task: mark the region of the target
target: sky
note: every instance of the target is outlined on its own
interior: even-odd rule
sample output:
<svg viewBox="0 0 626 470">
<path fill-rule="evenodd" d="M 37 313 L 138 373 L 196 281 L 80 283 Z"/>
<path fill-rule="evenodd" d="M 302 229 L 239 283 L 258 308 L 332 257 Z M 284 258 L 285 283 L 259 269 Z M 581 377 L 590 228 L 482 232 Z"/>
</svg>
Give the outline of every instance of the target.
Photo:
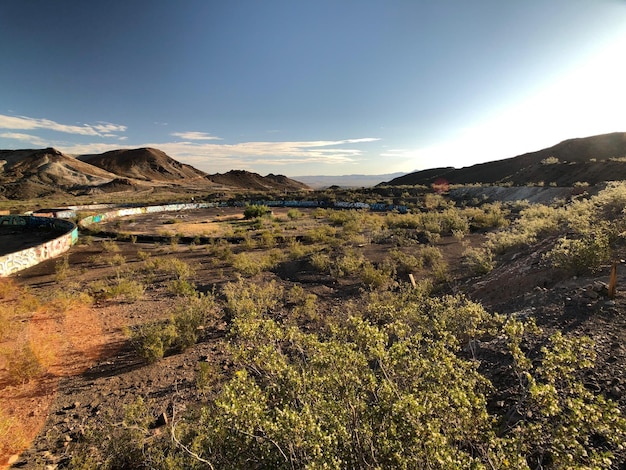
<svg viewBox="0 0 626 470">
<path fill-rule="evenodd" d="M 0 5 L 0 149 L 53 147 L 70 154 L 99 153 L 118 148 L 153 147 L 211 174 L 236 169 L 293 176 L 306 175 L 386 174 L 447 166 L 462 167 L 539 150 L 573 138 L 626 130 L 626 0 L 221 0 L 1 0 Z"/>
</svg>

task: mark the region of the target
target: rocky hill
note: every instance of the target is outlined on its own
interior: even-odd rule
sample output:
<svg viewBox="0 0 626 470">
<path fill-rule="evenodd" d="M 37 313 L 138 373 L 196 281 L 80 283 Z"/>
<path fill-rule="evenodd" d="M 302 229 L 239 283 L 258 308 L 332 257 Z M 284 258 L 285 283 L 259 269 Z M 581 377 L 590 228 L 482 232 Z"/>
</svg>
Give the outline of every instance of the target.
<svg viewBox="0 0 626 470">
<path fill-rule="evenodd" d="M 289 191 L 310 189 L 303 183 L 293 180 L 282 175 L 276 175 L 270 174 L 264 177 L 256 173 L 239 170 L 232 170 L 222 174 L 209 175 L 208 179 L 214 183 L 234 188 L 246 189 L 263 191 L 270 190 L 285 190 Z"/>
<path fill-rule="evenodd" d="M 510 158 L 475 165 L 458 169 L 450 167 L 429 169 L 408 174 L 381 184 L 388 185 L 430 185 L 441 178 L 451 184 L 492 183 L 511 183 L 515 186 L 542 183 L 548 185 L 552 183 L 558 186 L 571 186 L 578 182 L 584 182 L 594 185 L 605 181 L 626 180 L 626 133 L 621 132 L 567 140 L 552 147 Z"/>
<path fill-rule="evenodd" d="M 25 199 L 61 195 L 71 192 L 77 192 L 87 187 L 96 187 L 109 183 L 117 178 L 116 175 L 100 168 L 90 165 L 52 148 L 25 150 L 0 150 L 0 195 L 9 199 Z"/>
<path fill-rule="evenodd" d="M 223 175 L 209 175 L 191 166 L 177 161 L 158 149 L 147 148 L 115 150 L 101 154 L 83 155 L 76 157 L 64 154 L 53 148 L 46 149 L 0 150 L 0 198 L 15 200 L 46 197 L 90 195 L 106 193 L 121 193 L 134 191 L 167 189 L 204 191 L 218 189 L 222 191 L 235 190 L 255 190 L 294 191 L 309 189 L 307 185 L 280 175 L 268 175 L 264 177 L 257 174 L 244 171 L 231 171 Z"/>
<path fill-rule="evenodd" d="M 189 165 L 178 162 L 160 150 L 152 148 L 140 148 L 136 149 L 123 149 L 106 152 L 101 154 L 82 155 L 77 158 L 82 161 L 122 177 L 147 181 L 181 182 L 181 180 L 194 180 L 206 178 L 207 174 Z"/>
</svg>

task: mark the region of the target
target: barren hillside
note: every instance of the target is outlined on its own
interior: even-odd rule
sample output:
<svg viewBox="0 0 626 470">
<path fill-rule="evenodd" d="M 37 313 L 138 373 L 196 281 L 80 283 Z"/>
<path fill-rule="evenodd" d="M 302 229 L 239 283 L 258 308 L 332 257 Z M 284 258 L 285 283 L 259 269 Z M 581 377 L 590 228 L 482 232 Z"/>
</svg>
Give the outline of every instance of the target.
<svg viewBox="0 0 626 470">
<path fill-rule="evenodd" d="M 123 149 L 106 152 L 102 154 L 84 155 L 77 157 L 81 160 L 122 177 L 148 181 L 164 181 L 169 182 L 185 180 L 195 180 L 205 178 L 205 173 L 191 166 L 176 161 L 160 150 L 151 148 L 139 148 L 137 149 Z"/>
<path fill-rule="evenodd" d="M 0 179 L 3 195 L 11 199 L 23 199 L 46 196 L 75 191 L 88 186 L 93 187 L 109 183 L 115 179 L 116 175 L 97 167 L 90 165 L 65 154 L 53 148 L 45 149 L 11 150 L 0 150 Z"/>
<path fill-rule="evenodd" d="M 239 170 L 232 170 L 226 173 L 210 175 L 208 177 L 212 182 L 231 187 L 255 190 L 283 190 L 292 191 L 309 189 L 307 185 L 281 175 L 276 175 L 270 174 L 265 177 L 255 173 Z"/>
<path fill-rule="evenodd" d="M 571 186 L 578 182 L 586 182 L 592 185 L 602 182 L 626 179 L 626 133 L 620 132 L 583 138 L 566 140 L 552 147 L 506 159 L 494 161 L 457 169 L 451 167 L 431 169 L 412 173 L 392 180 L 383 184 L 396 185 L 430 185 L 438 179 L 444 179 L 452 184 L 489 183 L 511 183 L 518 185 L 543 182 L 547 185 L 551 183 L 561 186 Z"/>
</svg>

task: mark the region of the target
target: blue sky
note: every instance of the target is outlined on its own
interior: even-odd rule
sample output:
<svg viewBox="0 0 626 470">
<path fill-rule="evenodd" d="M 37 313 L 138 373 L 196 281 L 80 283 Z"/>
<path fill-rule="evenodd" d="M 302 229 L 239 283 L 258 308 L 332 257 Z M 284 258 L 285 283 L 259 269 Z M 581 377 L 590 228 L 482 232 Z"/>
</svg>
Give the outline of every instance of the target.
<svg viewBox="0 0 626 470">
<path fill-rule="evenodd" d="M 462 166 L 509 157 L 551 146 L 565 139 L 626 130 L 626 0 L 315 0 L 309 1 L 287 0 L 109 0 L 3 0 L 0 4 L 0 149 L 54 147 L 71 154 L 98 153 L 117 148 L 155 147 L 210 174 L 235 169 L 291 175 L 379 174 L 444 166 Z"/>
</svg>

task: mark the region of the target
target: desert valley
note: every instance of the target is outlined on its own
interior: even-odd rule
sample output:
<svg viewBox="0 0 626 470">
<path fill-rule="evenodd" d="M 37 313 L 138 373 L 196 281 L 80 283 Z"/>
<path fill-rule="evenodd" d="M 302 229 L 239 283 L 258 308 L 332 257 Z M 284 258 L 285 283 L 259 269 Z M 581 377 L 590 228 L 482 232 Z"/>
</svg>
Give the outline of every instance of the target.
<svg viewBox="0 0 626 470">
<path fill-rule="evenodd" d="M 0 279 L 0 464 L 24 469 L 221 468 L 474 468 L 479 469 L 626 468 L 626 132 L 563 141 L 551 148 L 464 168 L 434 168 L 399 176 L 368 187 L 313 188 L 292 178 L 233 170 L 223 174 L 207 174 L 151 148 L 72 156 L 53 149 L 0 150 L 0 210 L 4 214 L 51 214 L 70 207 L 79 230 L 78 242 L 62 255 Z M 1 256 L 40 243 L 52 235 L 0 224 Z M 188 210 L 143 212 L 81 223 L 107 211 L 174 204 L 190 204 Z"/>
</svg>

